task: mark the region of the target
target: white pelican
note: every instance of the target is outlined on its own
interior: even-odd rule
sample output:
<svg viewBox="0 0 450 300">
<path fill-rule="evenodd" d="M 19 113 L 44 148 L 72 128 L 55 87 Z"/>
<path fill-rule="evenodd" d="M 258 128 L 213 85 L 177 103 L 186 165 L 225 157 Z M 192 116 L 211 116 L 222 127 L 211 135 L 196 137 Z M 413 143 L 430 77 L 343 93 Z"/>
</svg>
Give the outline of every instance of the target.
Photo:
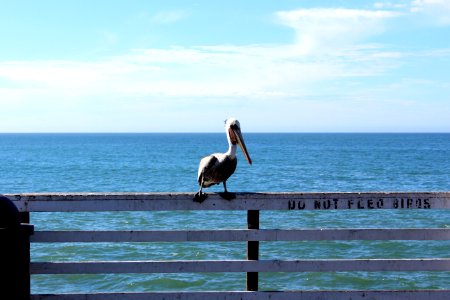
<svg viewBox="0 0 450 300">
<path fill-rule="evenodd" d="M 224 189 L 224 193 L 219 193 L 222 197 L 228 200 L 235 198 L 235 194 L 227 191 L 226 184 L 227 179 L 234 173 L 237 165 L 236 150 L 238 145 L 239 145 L 245 157 L 250 165 L 253 163 L 248 153 L 241 133 L 239 121 L 234 118 L 230 118 L 225 121 L 225 126 L 229 147 L 227 153 L 215 153 L 201 159 L 198 171 L 198 182 L 200 186 L 200 190 L 195 196 L 194 201 L 199 202 L 203 202 L 207 196 L 202 190 L 203 188 L 207 188 L 213 185 L 223 182 Z"/>
</svg>

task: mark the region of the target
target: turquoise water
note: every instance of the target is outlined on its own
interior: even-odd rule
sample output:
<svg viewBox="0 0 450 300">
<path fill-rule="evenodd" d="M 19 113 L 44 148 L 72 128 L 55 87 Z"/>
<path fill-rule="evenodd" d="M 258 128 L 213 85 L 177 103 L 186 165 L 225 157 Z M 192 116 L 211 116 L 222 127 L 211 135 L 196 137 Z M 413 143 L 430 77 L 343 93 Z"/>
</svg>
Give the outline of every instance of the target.
<svg viewBox="0 0 450 300">
<path fill-rule="evenodd" d="M 212 134 L 0 134 L 0 193 L 40 192 L 110 192 L 114 191 L 145 192 L 193 192 L 198 189 L 196 178 L 199 159 L 209 153 L 227 151 L 225 133 Z M 247 134 L 243 133 L 254 165 L 248 166 L 240 151 L 238 169 L 227 183 L 229 190 L 254 192 L 281 191 L 450 191 L 450 134 Z M 100 230 L 203 229 L 246 228 L 246 216 L 243 212 L 197 212 L 47 213 L 33 213 L 31 219 L 37 230 L 59 230 L 96 229 Z M 32 244 L 32 260 L 38 261 L 112 260 L 245 259 L 245 243 L 146 243 L 92 244 L 65 243 L 60 245 Z M 32 276 L 33 293 L 99 291 L 202 290 L 245 290 L 245 274 L 128 274 L 124 275 L 96 275 Z M 444 228 L 450 226 L 450 211 L 329 211 L 261 212 L 261 228 L 374 228 L 378 227 L 411 228 L 431 227 Z M 388 241 L 337 241 L 333 242 L 261 243 L 261 259 L 281 258 L 294 259 L 337 258 L 394 258 L 449 257 L 450 242 Z M 305 273 L 261 274 L 260 288 L 265 290 L 288 289 L 373 289 L 450 288 L 448 272 L 421 272 L 412 274 L 404 272 L 339 272 L 335 273 Z M 206 191 L 222 191 L 222 186 L 215 186 Z"/>
</svg>

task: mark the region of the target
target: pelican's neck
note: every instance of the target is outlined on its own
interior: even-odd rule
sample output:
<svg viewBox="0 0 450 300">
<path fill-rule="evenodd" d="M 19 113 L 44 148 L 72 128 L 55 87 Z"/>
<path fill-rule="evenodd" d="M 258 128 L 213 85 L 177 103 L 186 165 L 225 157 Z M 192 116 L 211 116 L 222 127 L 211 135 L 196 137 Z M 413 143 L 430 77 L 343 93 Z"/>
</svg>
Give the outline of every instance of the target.
<svg viewBox="0 0 450 300">
<path fill-rule="evenodd" d="M 236 157 L 236 151 L 237 147 L 236 144 L 234 144 L 232 143 L 229 135 L 227 131 L 227 138 L 229 146 L 228 150 L 225 154 L 230 157 L 232 158 Z"/>
</svg>

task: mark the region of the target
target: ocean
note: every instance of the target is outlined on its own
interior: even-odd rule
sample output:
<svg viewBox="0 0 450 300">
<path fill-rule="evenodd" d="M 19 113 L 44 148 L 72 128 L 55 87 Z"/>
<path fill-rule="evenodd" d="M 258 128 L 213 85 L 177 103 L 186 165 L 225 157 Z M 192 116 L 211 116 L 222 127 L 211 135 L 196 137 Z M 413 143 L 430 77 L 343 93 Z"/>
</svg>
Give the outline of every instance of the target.
<svg viewBox="0 0 450 300">
<path fill-rule="evenodd" d="M 237 171 L 227 182 L 228 190 L 238 192 L 334 192 L 399 191 L 450 191 L 450 134 L 320 133 L 244 133 L 244 137 L 254 165 L 248 165 L 239 149 Z M 194 192 L 198 191 L 197 172 L 199 158 L 214 152 L 226 152 L 227 141 L 224 133 L 75 134 L 0 134 L 0 193 L 49 192 Z M 242 212 L 224 211 L 164 212 L 81 213 L 33 213 L 30 219 L 36 230 L 79 230 L 87 228 L 101 230 L 203 229 L 235 229 L 246 228 L 246 215 Z M 98 243 L 90 245 L 75 243 L 32 245 L 32 261 L 122 260 L 245 259 L 245 243 L 225 243 L 124 243 L 118 244 Z M 105 292 L 172 290 L 245 290 L 245 274 L 207 274 L 40 275 L 32 276 L 32 293 L 104 291 Z M 326 273 L 265 273 L 260 276 L 260 290 L 337 289 L 450 289 L 450 272 L 332 272 Z M 450 241 L 318 241 L 314 242 L 263 242 L 260 247 L 261 259 L 382 258 L 449 257 Z M 445 228 L 450 227 L 450 212 L 444 210 L 416 211 L 331 211 L 261 212 L 261 228 L 422 228 L 426 227 Z M 204 190 L 208 192 L 220 192 L 224 188 L 220 185 Z"/>
</svg>

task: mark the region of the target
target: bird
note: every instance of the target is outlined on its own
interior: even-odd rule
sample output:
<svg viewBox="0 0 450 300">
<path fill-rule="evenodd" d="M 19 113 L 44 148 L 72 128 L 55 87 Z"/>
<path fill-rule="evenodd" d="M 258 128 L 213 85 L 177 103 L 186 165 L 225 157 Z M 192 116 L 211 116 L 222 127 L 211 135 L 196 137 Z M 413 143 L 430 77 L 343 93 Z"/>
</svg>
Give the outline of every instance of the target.
<svg viewBox="0 0 450 300">
<path fill-rule="evenodd" d="M 213 185 L 223 183 L 224 192 L 219 194 L 223 199 L 231 200 L 235 198 L 235 193 L 229 193 L 226 186 L 226 182 L 230 176 L 234 173 L 237 165 L 237 159 L 236 155 L 237 145 L 239 145 L 250 166 L 252 161 L 249 155 L 242 135 L 239 121 L 232 117 L 227 119 L 225 122 L 225 129 L 229 146 L 227 153 L 215 153 L 205 157 L 200 160 L 198 171 L 198 183 L 200 187 L 199 191 L 195 194 L 194 201 L 201 203 L 207 198 L 207 194 L 203 192 L 203 188 L 207 188 Z"/>
</svg>

